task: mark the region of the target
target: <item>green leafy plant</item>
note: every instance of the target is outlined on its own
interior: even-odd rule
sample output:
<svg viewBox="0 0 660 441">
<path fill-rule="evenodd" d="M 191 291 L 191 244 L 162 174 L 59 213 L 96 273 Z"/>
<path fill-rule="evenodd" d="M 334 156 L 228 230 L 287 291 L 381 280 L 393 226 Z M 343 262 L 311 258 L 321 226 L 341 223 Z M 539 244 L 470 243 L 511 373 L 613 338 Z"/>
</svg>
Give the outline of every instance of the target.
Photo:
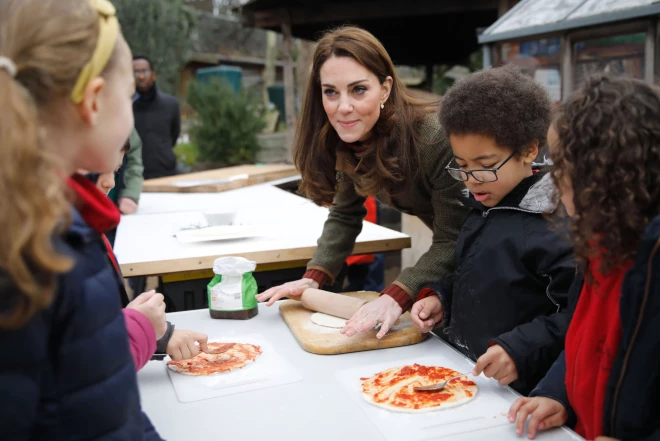
<svg viewBox="0 0 660 441">
<path fill-rule="evenodd" d="M 177 156 L 177 161 L 189 167 L 194 166 L 197 161 L 198 157 L 198 153 L 197 148 L 194 144 L 190 143 L 178 143 L 174 148 L 175 155 Z"/>
<path fill-rule="evenodd" d="M 195 113 L 195 117 L 190 128 L 190 138 L 197 147 L 199 161 L 210 163 L 219 166 L 227 166 L 253 162 L 260 148 L 257 135 L 266 126 L 262 117 L 263 109 L 258 95 L 245 92 L 236 93 L 229 83 L 221 79 L 212 79 L 209 83 L 195 82 L 190 82 L 187 92 L 187 102 Z"/>
<path fill-rule="evenodd" d="M 196 29 L 197 19 L 197 12 L 184 4 L 183 0 L 113 0 L 122 29 L 123 34 L 133 53 L 147 56 L 151 59 L 158 74 L 158 84 L 160 89 L 171 94 L 178 95 L 177 86 L 180 70 L 187 60 L 191 50 L 192 37 Z"/>
</svg>

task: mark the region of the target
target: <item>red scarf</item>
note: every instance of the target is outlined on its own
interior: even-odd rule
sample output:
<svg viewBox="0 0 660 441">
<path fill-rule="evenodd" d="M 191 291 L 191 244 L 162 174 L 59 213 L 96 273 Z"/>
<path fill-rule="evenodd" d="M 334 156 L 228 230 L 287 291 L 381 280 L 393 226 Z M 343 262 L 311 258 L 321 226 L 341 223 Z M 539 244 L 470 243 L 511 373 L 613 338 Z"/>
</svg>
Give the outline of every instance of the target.
<svg viewBox="0 0 660 441">
<path fill-rule="evenodd" d="M 75 174 L 67 180 L 67 184 L 74 192 L 76 197 L 74 204 L 87 224 L 99 234 L 103 234 L 111 229 L 116 228 L 120 220 L 120 212 L 111 200 L 96 187 L 90 180 L 79 174 Z"/>
<path fill-rule="evenodd" d="M 116 227 L 120 220 L 120 212 L 111 200 L 96 187 L 90 180 L 79 174 L 75 174 L 67 180 L 68 186 L 74 191 L 76 198 L 74 204 L 79 211 L 85 222 L 93 229 L 102 236 L 109 257 L 117 273 L 120 274 L 118 263 L 107 238 L 104 233 Z"/>
<path fill-rule="evenodd" d="M 604 275 L 599 272 L 600 259 L 592 259 L 589 263 L 589 271 L 593 277 L 592 283 L 585 282 L 574 314 L 570 324 L 565 343 L 566 365 L 567 365 L 565 382 L 571 406 L 577 415 L 576 432 L 589 441 L 603 435 L 603 412 L 606 390 L 612 367 L 621 338 L 620 300 L 621 296 L 621 286 L 624 276 L 631 264 L 616 267 Z"/>
</svg>

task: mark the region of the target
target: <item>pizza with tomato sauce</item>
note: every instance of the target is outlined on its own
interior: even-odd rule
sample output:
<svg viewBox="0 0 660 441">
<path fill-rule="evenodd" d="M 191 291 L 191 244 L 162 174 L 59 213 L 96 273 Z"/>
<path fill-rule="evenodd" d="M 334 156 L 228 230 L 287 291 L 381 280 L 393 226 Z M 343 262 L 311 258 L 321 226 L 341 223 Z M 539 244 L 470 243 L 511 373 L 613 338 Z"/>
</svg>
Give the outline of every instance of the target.
<svg viewBox="0 0 660 441">
<path fill-rule="evenodd" d="M 240 369 L 253 362 L 257 359 L 262 352 L 260 346 L 243 343 L 208 343 L 208 352 L 201 352 L 196 356 L 190 359 L 175 361 L 171 360 L 167 362 L 168 368 L 175 372 L 185 375 L 198 376 L 210 375 L 222 373 Z"/>
<path fill-rule="evenodd" d="M 462 374 L 451 369 L 434 366 L 426 366 L 416 364 L 393 368 L 380 372 L 368 378 L 362 378 L 362 394 L 364 399 L 371 404 L 388 410 L 400 412 L 417 413 L 435 411 L 458 406 L 470 401 L 476 396 L 478 388 L 475 382 L 466 377 L 456 379 L 447 384 L 444 389 L 434 392 L 417 392 L 412 389 L 416 386 L 428 386 L 444 382 L 450 378 Z"/>
</svg>

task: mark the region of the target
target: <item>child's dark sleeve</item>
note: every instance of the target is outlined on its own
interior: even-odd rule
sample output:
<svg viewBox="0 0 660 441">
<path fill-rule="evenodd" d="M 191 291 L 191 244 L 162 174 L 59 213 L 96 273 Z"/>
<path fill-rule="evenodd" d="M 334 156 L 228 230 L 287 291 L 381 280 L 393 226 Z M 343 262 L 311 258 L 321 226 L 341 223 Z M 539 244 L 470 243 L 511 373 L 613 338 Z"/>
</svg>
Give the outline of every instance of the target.
<svg viewBox="0 0 660 441">
<path fill-rule="evenodd" d="M 528 323 L 522 324 L 494 339 L 492 343 L 502 346 L 515 362 L 518 374 L 518 382 L 524 383 L 526 389 L 532 389 L 542 378 L 563 350 L 565 337 L 571 316 L 568 306 L 569 289 L 577 273 L 577 268 L 574 260 L 572 245 L 557 232 L 546 222 L 538 222 L 535 224 L 526 226 L 526 246 L 521 258 L 530 273 L 546 285 L 545 294 L 555 313 L 545 316 L 538 316 Z"/>
<path fill-rule="evenodd" d="M 660 429 L 655 429 L 648 437 L 642 438 L 636 438 L 635 441 L 660 441 Z M 624 441 L 628 441 L 626 440 L 621 440 Z"/>
<path fill-rule="evenodd" d="M 164 441 L 160 436 L 151 422 L 147 416 L 144 412 L 141 413 L 142 417 L 143 437 L 143 441 Z"/>
<path fill-rule="evenodd" d="M 156 349 L 156 353 L 163 354 L 167 353 L 167 346 L 172 336 L 175 327 L 172 323 L 168 321 L 167 324 L 167 329 L 164 335 L 157 342 Z"/>
<path fill-rule="evenodd" d="M 576 416 L 570 404 L 567 393 L 565 384 L 566 370 L 566 362 L 565 353 L 563 350 L 559 357 L 552 366 L 544 378 L 540 382 L 536 388 L 530 393 L 530 397 L 545 397 L 553 399 L 562 404 L 566 409 L 569 416 L 567 424 L 572 427 L 576 421 Z"/>
<path fill-rule="evenodd" d="M 0 370 L 0 438 L 15 441 L 28 440 L 33 439 L 35 427 L 37 423 L 37 412 L 43 381 L 49 381 L 43 376 L 47 371 L 49 361 L 47 357 L 48 325 L 44 319 L 46 312 L 35 315 L 23 328 L 16 330 L 0 330 L 0 346 L 4 350 Z M 5 308 L 0 304 L 0 312 L 4 312 Z M 7 292 L 2 292 L 2 296 L 6 296 Z"/>
</svg>

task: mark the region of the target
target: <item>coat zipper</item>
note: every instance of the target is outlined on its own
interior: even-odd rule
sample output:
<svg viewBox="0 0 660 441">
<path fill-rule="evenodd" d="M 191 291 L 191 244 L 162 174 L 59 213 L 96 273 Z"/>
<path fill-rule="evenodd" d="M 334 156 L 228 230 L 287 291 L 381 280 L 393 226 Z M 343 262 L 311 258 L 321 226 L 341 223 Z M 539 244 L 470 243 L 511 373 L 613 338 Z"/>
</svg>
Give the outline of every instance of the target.
<svg viewBox="0 0 660 441">
<path fill-rule="evenodd" d="M 488 215 L 490 211 L 497 210 L 511 210 L 523 212 L 533 214 L 542 214 L 544 213 L 524 209 L 515 207 L 494 207 L 487 210 L 482 213 L 482 217 L 486 218 Z"/>
<path fill-rule="evenodd" d="M 557 309 L 556 313 L 560 313 L 561 307 L 558 302 L 555 301 L 552 297 L 550 293 L 550 287 L 552 282 L 552 278 L 550 275 L 543 273 L 540 274 L 544 277 L 547 277 L 549 280 L 548 284 L 546 288 L 546 295 L 548 298 L 554 305 Z"/>
<path fill-rule="evenodd" d="M 647 266 L 647 273 L 643 299 L 640 308 L 636 325 L 629 345 L 625 354 L 621 373 L 617 382 L 613 398 L 610 422 L 610 429 L 609 436 L 614 436 L 615 423 L 616 409 L 623 380 L 625 376 L 632 350 L 639 333 L 650 293 L 650 288 L 652 273 L 651 274 L 653 259 L 660 245 L 660 240 L 658 240 L 651 251 Z"/>
</svg>

